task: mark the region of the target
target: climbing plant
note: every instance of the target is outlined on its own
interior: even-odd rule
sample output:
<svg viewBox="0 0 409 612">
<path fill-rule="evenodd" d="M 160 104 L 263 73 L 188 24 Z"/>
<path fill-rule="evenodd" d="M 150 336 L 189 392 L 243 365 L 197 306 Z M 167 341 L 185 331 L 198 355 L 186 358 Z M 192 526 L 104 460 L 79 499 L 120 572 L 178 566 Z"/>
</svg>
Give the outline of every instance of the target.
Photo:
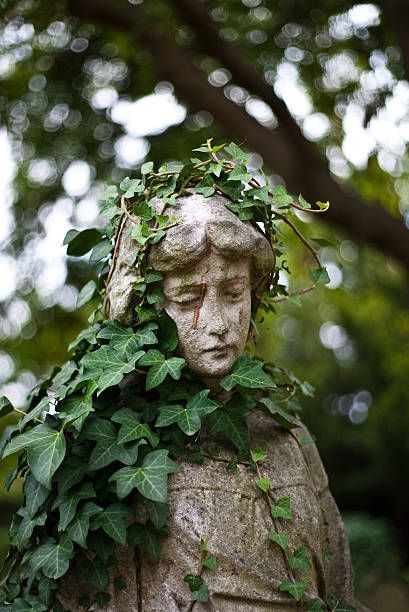
<svg viewBox="0 0 409 612">
<path fill-rule="evenodd" d="M 321 212 L 329 205 L 318 202 L 311 206 L 300 194 L 296 202 L 281 185 L 273 189 L 261 171 L 256 178 L 248 172 L 249 155 L 235 144 L 215 146 L 208 140 L 186 164 L 165 165 L 156 170 L 150 161 L 142 166 L 139 178 L 126 178 L 119 187 L 109 186 L 101 209 L 106 223 L 103 229 L 70 230 L 64 239 L 69 256 L 82 256 L 90 252 L 90 261 L 95 262 L 97 282 L 90 280 L 79 293 L 78 308 L 98 295 L 98 304 L 89 319 L 89 324 L 70 345 L 71 358 L 32 392 L 25 411 L 14 408 L 4 396 L 0 401 L 0 417 L 15 411 L 22 416 L 17 424 L 7 428 L 0 446 L 2 458 L 18 452 L 17 465 L 6 481 L 8 489 L 19 476 L 24 479 L 25 504 L 15 514 L 10 530 L 11 547 L 1 574 L 1 608 L 10 612 L 64 610 L 58 598 L 58 580 L 70 570 L 96 587 L 92 600 L 88 594 L 79 595 L 78 608 L 104 607 L 111 597 L 106 591 L 117 544 L 142 545 L 155 562 L 160 560 L 160 538 L 166 532 L 168 475 L 178 471 L 178 458 L 203 463 L 205 455 L 199 439 L 203 427 L 214 440 L 213 451 L 217 456 L 217 439 L 226 437 L 237 449 L 227 467 L 233 470 L 239 460 L 254 472 L 254 483 L 267 499 L 273 527 L 266 536 L 284 557 L 289 577 L 279 588 L 298 601 L 307 601 L 308 610 L 328 609 L 326 602 L 306 599 L 308 583 L 297 578 L 298 571 L 312 568 L 305 547 L 291 548 L 284 524 L 292 519 L 290 498 L 272 499 L 269 478 L 263 476 L 264 450 L 251 448 L 245 416 L 257 408 L 270 416 L 289 431 L 297 427 L 298 392 L 310 395 L 312 387 L 276 365 L 262 362 L 250 354 L 240 356 L 220 385 L 231 397 L 225 405 L 188 369 L 184 359 L 177 355 L 178 338 L 175 324 L 161 307 L 164 299 L 161 289 L 162 275 L 148 266 L 147 253 L 179 219 L 171 209 L 180 195 L 195 193 L 208 197 L 217 192 L 228 197 L 228 206 L 241 220 L 259 224 L 274 249 L 277 264 L 257 296 L 260 310 L 273 310 L 276 302 L 286 298 L 299 299 L 299 295 L 329 280 L 325 269 L 321 267 L 314 247 L 306 240 L 292 220 L 294 210 Z M 119 240 L 127 218 L 131 221 L 131 235 L 135 243 L 135 267 L 139 274 L 134 286 L 138 298 L 131 327 L 106 319 L 107 299 L 106 289 L 117 255 Z M 279 280 L 280 270 L 288 270 L 282 228 L 284 224 L 292 229 L 311 254 L 317 265 L 309 272 L 312 284 L 290 296 Z M 217 560 L 203 540 L 199 547 L 200 565 L 198 574 L 184 577 L 194 600 L 206 601 L 209 595 L 202 571 L 217 571 Z M 147 522 L 131 522 L 132 508 L 139 501 L 146 507 Z M 151 205 L 153 198 L 161 198 L 161 214 Z"/>
</svg>

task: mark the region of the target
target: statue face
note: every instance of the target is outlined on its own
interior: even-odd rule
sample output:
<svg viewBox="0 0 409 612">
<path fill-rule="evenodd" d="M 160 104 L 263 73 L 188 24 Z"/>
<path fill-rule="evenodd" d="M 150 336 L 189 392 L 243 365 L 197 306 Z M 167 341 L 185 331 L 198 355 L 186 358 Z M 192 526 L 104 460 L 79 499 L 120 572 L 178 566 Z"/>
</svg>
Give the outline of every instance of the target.
<svg viewBox="0 0 409 612">
<path fill-rule="evenodd" d="M 190 272 L 167 272 L 163 282 L 163 289 L 166 297 L 165 310 L 175 322 L 178 330 L 180 354 L 185 358 L 189 367 L 203 378 L 217 378 L 226 375 L 230 370 L 233 363 L 244 350 L 250 324 L 251 308 L 250 262 L 248 258 L 232 260 L 222 255 L 215 250 L 211 250 Z"/>
</svg>

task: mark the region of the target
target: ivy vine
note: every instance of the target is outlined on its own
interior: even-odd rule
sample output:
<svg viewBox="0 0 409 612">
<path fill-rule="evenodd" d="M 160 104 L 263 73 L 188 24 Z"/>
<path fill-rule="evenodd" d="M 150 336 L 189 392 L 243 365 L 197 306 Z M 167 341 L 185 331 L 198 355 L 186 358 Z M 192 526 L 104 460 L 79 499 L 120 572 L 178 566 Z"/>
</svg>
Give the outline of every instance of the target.
<svg viewBox="0 0 409 612">
<path fill-rule="evenodd" d="M 256 408 L 271 416 L 283 427 L 291 429 L 297 426 L 298 392 L 311 395 L 311 386 L 273 364 L 265 364 L 250 354 L 241 356 L 220 385 L 231 394 L 226 406 L 219 402 L 176 354 L 178 339 L 175 325 L 162 308 L 161 274 L 149 267 L 146 256 L 150 246 L 158 242 L 178 220 L 171 210 L 179 196 L 198 192 L 207 198 L 217 192 L 228 197 L 228 207 L 242 220 L 260 223 L 276 254 L 277 265 L 269 280 L 268 289 L 258 296 L 260 309 L 271 311 L 277 301 L 288 298 L 297 301 L 300 295 L 329 280 L 316 252 L 291 219 L 295 209 L 317 213 L 324 211 L 329 204 L 310 204 L 300 195 L 296 202 L 281 185 L 272 189 L 262 171 L 256 180 L 248 171 L 249 155 L 234 143 L 215 147 L 209 139 L 185 165 L 164 165 L 155 171 L 152 161 L 142 164 L 140 178 L 125 178 L 119 187 L 109 186 L 102 207 L 106 227 L 67 232 L 64 242 L 69 256 L 82 256 L 90 252 L 90 261 L 95 264 L 97 281 L 90 280 L 79 293 L 77 305 L 79 309 L 98 294 L 99 300 L 88 325 L 69 346 L 73 356 L 33 390 L 25 410 L 15 409 L 5 397 L 0 398 L 0 417 L 16 412 L 22 416 L 17 424 L 7 427 L 0 445 L 1 458 L 18 452 L 17 465 L 6 480 L 8 490 L 19 476 L 24 479 L 24 503 L 14 516 L 10 530 L 10 550 L 0 575 L 1 610 L 16 612 L 64 611 L 58 597 L 58 580 L 72 570 L 95 587 L 95 596 L 79 595 L 78 609 L 94 609 L 108 605 L 109 568 L 115 563 L 115 544 L 142 545 L 150 557 L 159 563 L 161 536 L 166 532 L 168 475 L 178 471 L 178 459 L 203 462 L 205 455 L 199 440 L 203 427 L 216 442 L 220 434 L 232 442 L 237 452 L 226 467 L 233 470 L 239 460 L 254 471 L 255 486 L 262 491 L 271 514 L 272 528 L 266 536 L 283 555 L 289 578 L 278 587 L 299 602 L 305 601 L 308 584 L 297 578 L 297 571 L 311 569 L 306 548 L 290 549 L 285 524 L 293 518 L 289 497 L 272 499 L 270 479 L 263 475 L 264 450 L 250 450 L 250 439 L 245 417 Z M 126 218 L 132 222 L 131 235 L 137 246 L 134 264 L 139 274 L 134 289 L 138 296 L 133 326 L 124 326 L 114 320 L 106 320 L 106 289 L 117 255 L 119 240 Z M 317 265 L 310 271 L 311 285 L 289 296 L 285 287 L 279 283 L 279 270 L 288 270 L 281 225 L 290 227 L 308 250 Z M 203 575 L 204 570 L 217 572 L 217 560 L 202 539 L 198 549 L 199 571 L 184 577 L 194 600 L 207 601 L 208 591 Z M 129 521 L 136 501 L 144 503 L 149 519 L 144 523 Z M 309 611 L 340 608 L 316 599 L 306 602 Z M 159 215 L 150 203 L 155 196 L 164 203 Z M 115 588 L 125 586 L 118 579 Z"/>
</svg>

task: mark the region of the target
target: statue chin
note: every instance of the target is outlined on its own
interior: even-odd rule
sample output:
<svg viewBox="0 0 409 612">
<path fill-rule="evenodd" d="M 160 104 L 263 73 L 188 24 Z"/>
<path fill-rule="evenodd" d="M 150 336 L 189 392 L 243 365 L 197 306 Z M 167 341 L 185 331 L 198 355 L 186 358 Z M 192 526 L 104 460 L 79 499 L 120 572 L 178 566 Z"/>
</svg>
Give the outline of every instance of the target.
<svg viewBox="0 0 409 612">
<path fill-rule="evenodd" d="M 180 353 L 185 359 L 191 370 L 201 378 L 208 379 L 219 379 L 229 374 L 233 364 L 239 355 L 236 347 L 227 347 L 225 348 L 217 348 L 205 351 L 201 353 L 189 354 L 190 351 L 182 350 Z"/>
</svg>

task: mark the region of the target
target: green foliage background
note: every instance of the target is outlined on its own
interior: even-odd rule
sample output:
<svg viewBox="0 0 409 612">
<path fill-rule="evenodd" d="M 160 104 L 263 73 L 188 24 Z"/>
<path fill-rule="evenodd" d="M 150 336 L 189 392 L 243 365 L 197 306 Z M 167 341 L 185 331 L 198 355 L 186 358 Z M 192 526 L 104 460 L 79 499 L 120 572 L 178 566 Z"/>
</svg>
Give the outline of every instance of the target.
<svg viewBox="0 0 409 612">
<path fill-rule="evenodd" d="M 336 246 L 322 249 L 323 260 L 337 264 L 344 278 L 337 289 L 319 289 L 303 297 L 301 307 L 285 302 L 260 325 L 259 355 L 293 369 L 300 378 L 309 380 L 316 388 L 315 398 L 305 401 L 303 418 L 314 434 L 330 479 L 332 491 L 341 509 L 389 520 L 398 531 L 402 553 L 395 574 L 400 577 L 409 557 L 409 475 L 405 467 L 409 451 L 409 394 L 407 381 L 409 329 L 407 271 L 384 255 L 315 219 L 313 224 L 302 224 L 306 235 L 328 237 Z M 73 18 L 69 2 L 3 2 L 0 51 L 11 58 L 11 69 L 1 74 L 0 119 L 12 138 L 18 166 L 13 204 L 14 226 L 11 239 L 2 246 L 3 251 L 16 258 L 34 235 L 45 235 L 41 213 L 63 193 L 61 178 L 72 160 L 80 159 L 89 162 L 97 191 L 105 182 L 119 182 L 130 170 L 116 166 L 114 144 L 124 130 L 102 109 L 93 108 L 90 100 L 97 90 L 110 85 L 121 95 L 134 100 L 151 93 L 159 82 L 149 54 L 138 41 L 119 29 Z M 388 19 L 381 13 L 378 25 L 353 30 L 349 37 L 337 39 L 328 35 L 328 23 L 345 15 L 352 6 L 351 2 L 332 0 L 317 8 L 313 3 L 301 1 L 271 3 L 250 1 L 208 3 L 227 32 L 257 67 L 274 72 L 290 46 L 304 50 L 304 59 L 296 65 L 315 110 L 327 115 L 331 128 L 316 144 L 331 163 L 345 133 L 339 110 L 352 99 L 359 102 L 368 124 L 391 95 L 392 85 L 380 85 L 368 93 L 360 81 L 361 74 L 373 72 L 376 53 L 380 51 L 395 82 L 404 78 L 399 51 Z M 9 384 L 25 369 L 38 376 L 66 360 L 66 347 L 85 324 L 91 306 L 78 311 L 68 311 L 57 305 L 44 306 L 36 293 L 34 277 L 18 293 L 30 306 L 32 316 L 16 338 L 2 330 L 0 349 L 12 358 L 16 367 Z M 400 218 L 408 209 L 407 171 L 409 167 L 406 152 L 396 157 L 396 165 L 388 171 L 381 166 L 375 149 L 363 171 L 346 162 L 348 173 L 337 179 Z M 186 121 L 158 135 L 149 136 L 150 158 L 159 163 L 186 157 L 192 148 L 212 136 L 220 142 L 226 139 L 223 129 L 203 109 L 191 108 L 188 103 Z M 192 32 L 174 16 L 168 2 L 154 0 L 134 9 L 143 10 L 142 20 L 154 17 L 183 46 L 189 46 Z M 357 72 L 334 89 L 326 88 L 322 81 L 325 62 L 346 52 Z M 306 253 L 288 236 L 295 289 L 303 285 Z M 68 260 L 68 283 L 79 289 L 93 274 L 85 263 Z M 354 396 L 363 391 L 371 397 L 366 420 L 354 424 L 349 417 Z M 36 184 L 30 177 L 29 165 L 35 159 L 51 159 L 54 168 L 48 179 Z M 1 494 L 2 534 L 20 494 L 17 485 L 8 496 Z M 326 348 L 319 339 L 329 322 L 337 326 L 340 349 Z M 14 35 L 25 22 L 34 24 L 34 33 L 25 40 Z M 202 57 L 202 68 L 209 74 L 220 65 L 212 58 Z M 66 105 L 54 122 L 45 120 L 56 105 Z M 362 566 L 362 574 L 378 568 L 370 555 Z M 82 52 L 73 52 L 72 42 L 80 38 L 88 42 Z M 254 29 L 266 35 L 264 43 L 254 43 Z M 41 87 L 30 80 L 39 74 L 46 77 Z M 387 537 L 393 556 L 399 555 L 392 538 Z M 8 302 L 0 305 L 2 318 L 7 316 Z"/>
</svg>

